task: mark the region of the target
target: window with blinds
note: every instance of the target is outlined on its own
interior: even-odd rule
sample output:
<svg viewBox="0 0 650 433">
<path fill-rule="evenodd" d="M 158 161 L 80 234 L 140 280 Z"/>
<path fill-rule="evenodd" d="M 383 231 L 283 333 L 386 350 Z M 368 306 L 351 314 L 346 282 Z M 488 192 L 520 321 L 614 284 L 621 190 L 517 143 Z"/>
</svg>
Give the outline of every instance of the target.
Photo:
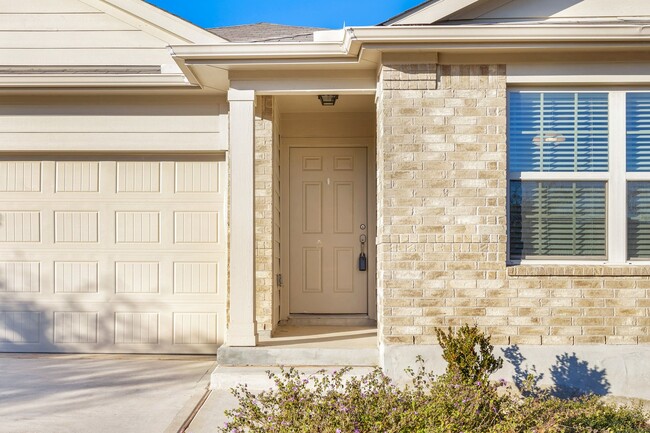
<svg viewBox="0 0 650 433">
<path fill-rule="evenodd" d="M 650 258 L 650 182 L 629 182 L 627 188 L 627 197 L 628 201 L 627 208 L 627 227 L 628 255 L 630 259 Z"/>
<path fill-rule="evenodd" d="M 627 254 L 629 259 L 650 259 L 650 93 L 636 92 L 629 92 L 626 98 L 626 134 L 627 138 L 626 153 L 627 172 L 635 175 L 634 181 L 628 181 L 627 186 Z"/>
<path fill-rule="evenodd" d="M 607 184 L 604 180 L 594 181 L 593 174 L 602 173 L 606 176 L 609 169 L 609 96 L 607 92 L 509 92 L 508 154 L 509 166 L 509 247 L 511 260 L 561 258 L 606 259 L 607 255 Z"/>
<path fill-rule="evenodd" d="M 650 171 L 650 93 L 628 93 L 626 102 L 627 160 L 627 172 L 645 172 Z"/>
<path fill-rule="evenodd" d="M 510 190 L 510 245 L 511 257 L 534 258 L 545 258 L 575 256 L 603 259 L 606 255 L 606 221 L 605 216 L 606 198 L 604 182 L 559 182 L 511 181 Z"/>
<path fill-rule="evenodd" d="M 608 170 L 608 93 L 518 93 L 512 92 L 509 101 L 509 118 L 510 170 L 517 172 L 591 172 Z"/>
</svg>

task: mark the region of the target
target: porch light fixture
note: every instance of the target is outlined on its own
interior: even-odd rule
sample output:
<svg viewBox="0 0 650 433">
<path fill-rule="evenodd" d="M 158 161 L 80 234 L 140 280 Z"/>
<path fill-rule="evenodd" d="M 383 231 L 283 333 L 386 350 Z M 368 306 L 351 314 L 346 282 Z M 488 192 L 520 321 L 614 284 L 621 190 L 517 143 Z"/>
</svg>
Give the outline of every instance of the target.
<svg viewBox="0 0 650 433">
<path fill-rule="evenodd" d="M 339 95 L 318 95 L 318 98 L 323 106 L 334 106 L 336 102 L 339 97 Z"/>
</svg>

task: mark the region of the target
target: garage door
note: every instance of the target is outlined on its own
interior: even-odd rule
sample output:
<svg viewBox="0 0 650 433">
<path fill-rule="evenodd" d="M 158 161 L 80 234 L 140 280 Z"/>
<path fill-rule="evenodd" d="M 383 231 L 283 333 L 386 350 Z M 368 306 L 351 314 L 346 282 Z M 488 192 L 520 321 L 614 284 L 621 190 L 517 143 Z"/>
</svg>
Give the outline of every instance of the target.
<svg viewBox="0 0 650 433">
<path fill-rule="evenodd" d="M 200 155 L 191 158 L 107 157 L 70 158 L 16 157 L 0 159 L 0 351 L 9 352 L 152 353 L 214 353 L 223 339 L 225 323 L 226 250 L 225 213 L 226 167 L 217 156 Z"/>
</svg>

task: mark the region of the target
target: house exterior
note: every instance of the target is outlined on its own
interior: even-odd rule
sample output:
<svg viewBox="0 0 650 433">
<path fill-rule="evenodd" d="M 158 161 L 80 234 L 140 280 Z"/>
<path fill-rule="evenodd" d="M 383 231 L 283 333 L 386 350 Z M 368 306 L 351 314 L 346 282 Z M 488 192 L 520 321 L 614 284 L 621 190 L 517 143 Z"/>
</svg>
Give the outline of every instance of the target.
<svg viewBox="0 0 650 433">
<path fill-rule="evenodd" d="M 378 363 L 395 377 L 419 355 L 432 359 L 437 352 L 434 328 L 477 323 L 500 349 L 516 346 L 528 364 L 543 372 L 564 359 L 607 375 L 609 393 L 650 399 L 650 204 L 650 29 L 650 4 L 644 0 L 624 0 L 615 5 L 603 0 L 432 0 L 374 27 L 354 27 L 332 31 L 269 25 L 203 30 L 138 0 L 0 1 L 0 350 L 18 352 L 172 353 L 215 353 L 217 348 L 254 347 L 283 323 L 299 320 L 375 324 L 378 332 Z M 330 94 L 339 97 L 332 106 L 320 102 Z"/>
</svg>

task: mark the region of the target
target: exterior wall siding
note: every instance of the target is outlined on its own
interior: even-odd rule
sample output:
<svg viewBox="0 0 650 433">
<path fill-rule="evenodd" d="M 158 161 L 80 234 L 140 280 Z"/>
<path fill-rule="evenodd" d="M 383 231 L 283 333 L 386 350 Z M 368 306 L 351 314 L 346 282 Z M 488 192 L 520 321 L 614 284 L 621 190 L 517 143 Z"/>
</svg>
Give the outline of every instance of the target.
<svg viewBox="0 0 650 433">
<path fill-rule="evenodd" d="M 436 344 L 434 328 L 475 324 L 492 336 L 495 345 L 548 345 L 637 344 L 650 343 L 650 272 L 644 267 L 570 266 L 506 266 L 507 228 L 506 68 L 502 65 L 473 65 L 395 64 L 385 63 L 381 71 L 378 104 L 378 274 L 380 341 L 386 345 L 417 345 Z"/>
<path fill-rule="evenodd" d="M 273 98 L 269 96 L 261 96 L 256 99 L 255 118 L 255 231 L 256 289 L 256 317 L 258 328 L 258 332 L 270 334 L 272 327 L 273 295 L 273 223 L 274 219 L 273 178 Z"/>
<path fill-rule="evenodd" d="M 5 152 L 44 151 L 101 152 L 131 152 L 135 150 L 146 152 L 198 151 L 203 152 L 226 151 L 228 147 L 228 120 L 226 100 L 222 97 L 146 95 L 134 96 L 104 96 L 100 99 L 94 96 L 71 95 L 61 96 L 23 96 L 19 98 L 3 95 L 0 99 L 0 138 Z"/>
</svg>

